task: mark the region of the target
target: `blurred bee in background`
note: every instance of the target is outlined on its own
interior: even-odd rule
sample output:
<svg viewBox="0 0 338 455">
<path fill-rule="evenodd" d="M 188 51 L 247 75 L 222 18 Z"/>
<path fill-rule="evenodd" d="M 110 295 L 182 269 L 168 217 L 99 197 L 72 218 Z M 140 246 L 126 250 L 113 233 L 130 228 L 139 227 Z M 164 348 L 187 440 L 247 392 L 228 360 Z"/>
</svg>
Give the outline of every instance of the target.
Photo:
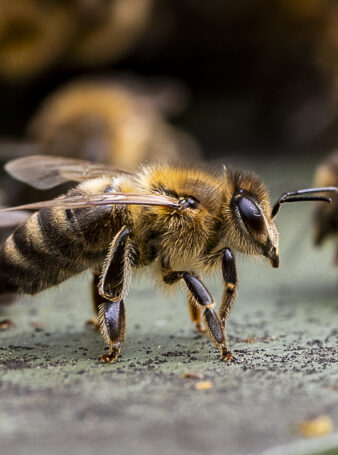
<svg viewBox="0 0 338 455">
<path fill-rule="evenodd" d="M 150 21 L 154 0 L 112 0 L 98 0 L 94 2 L 87 2 L 83 0 L 72 0 L 81 15 L 82 20 L 78 32 L 77 39 L 72 42 L 68 54 L 67 63 L 71 66 L 93 66 L 102 65 L 111 62 L 116 61 L 125 55 L 137 44 Z"/>
<path fill-rule="evenodd" d="M 225 360 L 233 360 L 227 344 L 225 332 L 225 321 L 233 306 L 237 293 L 238 281 L 235 260 L 235 252 L 264 257 L 277 269 L 279 265 L 279 236 L 274 219 L 283 203 L 313 200 L 331 202 L 327 196 L 314 196 L 313 193 L 337 192 L 338 188 L 305 189 L 283 194 L 271 209 L 267 190 L 257 176 L 252 173 L 224 168 L 222 172 L 213 173 L 197 168 L 161 164 L 144 166 L 136 173 L 118 170 L 97 164 L 56 157 L 33 156 L 10 162 L 5 168 L 15 177 L 39 188 L 49 188 L 65 180 L 84 181 L 64 195 L 53 200 L 21 206 L 16 209 L 39 209 L 8 238 L 0 254 L 0 292 L 36 294 L 90 268 L 94 274 L 93 291 L 98 326 L 110 349 L 109 353 L 100 357 L 100 362 L 113 362 L 119 354 L 126 332 L 125 300 L 133 272 L 148 267 L 159 281 L 171 287 L 179 283 L 185 284 L 189 309 L 197 330 L 204 332 L 201 323 L 202 317 L 212 340 Z M 216 312 L 214 299 L 200 279 L 200 274 L 215 272 L 221 268 L 224 284 L 224 291 L 219 312 Z"/>
<path fill-rule="evenodd" d="M 168 161 L 184 157 L 190 159 L 198 155 L 199 149 L 197 144 L 190 135 L 168 124 L 165 118 L 167 114 L 176 113 L 184 108 L 186 96 L 184 89 L 177 83 L 166 81 L 160 81 L 146 84 L 134 78 L 125 76 L 111 80 L 86 80 L 73 82 L 63 87 L 47 98 L 33 119 L 28 129 L 28 136 L 39 145 L 42 153 L 97 161 L 135 170 L 138 164 L 147 161 Z"/>
<path fill-rule="evenodd" d="M 1 0 L 0 5 L 0 77 L 11 82 L 23 81 L 34 78 L 57 64 L 69 67 L 98 65 L 118 60 L 131 50 L 139 40 L 147 25 L 151 15 L 153 0 L 97 0 L 93 1 L 77 0 L 64 1 L 48 0 L 41 1 L 35 0 Z"/>
<path fill-rule="evenodd" d="M 46 154 L 84 159 L 108 164 L 130 170 L 135 170 L 138 165 L 147 161 L 156 162 L 199 159 L 200 149 L 196 141 L 187 133 L 169 124 L 165 119 L 170 115 L 176 115 L 186 108 L 189 95 L 183 85 L 166 78 L 152 78 L 145 83 L 143 79 L 124 74 L 110 78 L 101 78 L 71 82 L 50 95 L 43 103 L 29 124 L 25 140 L 16 140 L 3 139 L 0 144 L 0 157 L 3 162 L 14 158 L 36 154 Z M 2 179 L 10 197 L 10 205 L 37 200 L 42 197 L 32 188 L 25 188 L 3 174 Z M 44 198 L 51 198 L 57 195 L 53 189 L 45 193 Z M 66 185 L 64 191 L 70 187 Z"/>
<path fill-rule="evenodd" d="M 51 66 L 63 56 L 67 45 L 74 35 L 74 21 L 68 12 L 60 2 L 50 1 L 41 2 L 34 0 L 1 0 L 0 5 L 0 77 L 10 81 L 18 81 L 31 78 L 44 71 Z"/>
<path fill-rule="evenodd" d="M 322 205 L 318 205 L 315 210 L 314 216 L 315 234 L 315 245 L 321 245 L 328 237 L 336 240 L 337 248 L 335 258 L 335 263 L 338 267 L 338 198 L 337 194 L 332 196 L 333 203 L 327 206 Z M 336 151 L 328 157 L 317 169 L 315 176 L 315 184 L 320 187 L 333 186 L 338 186 L 338 151 Z"/>
</svg>

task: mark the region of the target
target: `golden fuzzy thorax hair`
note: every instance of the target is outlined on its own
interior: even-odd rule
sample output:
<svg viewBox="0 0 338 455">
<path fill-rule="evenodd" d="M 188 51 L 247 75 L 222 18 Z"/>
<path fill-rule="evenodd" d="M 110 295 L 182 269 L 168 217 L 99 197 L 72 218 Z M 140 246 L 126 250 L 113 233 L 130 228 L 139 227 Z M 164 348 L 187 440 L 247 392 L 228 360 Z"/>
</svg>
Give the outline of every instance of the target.
<svg viewBox="0 0 338 455">
<path fill-rule="evenodd" d="M 218 214 L 221 198 L 221 188 L 220 181 L 212 175 L 201 170 L 182 167 L 175 167 L 167 165 L 160 165 L 156 166 L 147 166 L 143 168 L 143 172 L 139 175 L 138 182 L 143 192 L 154 192 L 181 199 L 193 196 L 199 203 L 197 210 L 190 209 L 179 211 L 161 207 L 137 209 L 143 213 L 137 217 L 140 223 L 140 228 L 137 232 L 144 232 L 161 233 L 161 249 L 171 266 L 182 267 L 196 263 L 207 247 L 209 241 L 216 233 L 220 221 Z M 141 243 L 145 243 L 146 239 L 142 239 Z"/>
</svg>

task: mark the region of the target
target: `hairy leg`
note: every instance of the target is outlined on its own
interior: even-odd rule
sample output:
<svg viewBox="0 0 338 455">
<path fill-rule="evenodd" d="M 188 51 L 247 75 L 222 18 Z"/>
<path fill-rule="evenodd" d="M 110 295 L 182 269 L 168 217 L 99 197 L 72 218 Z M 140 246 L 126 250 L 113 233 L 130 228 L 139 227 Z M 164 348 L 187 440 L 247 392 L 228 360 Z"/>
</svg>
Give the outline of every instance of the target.
<svg viewBox="0 0 338 455">
<path fill-rule="evenodd" d="M 234 256 L 229 248 L 223 248 L 215 253 L 206 256 L 204 259 L 205 264 L 210 266 L 221 260 L 222 264 L 222 274 L 225 286 L 222 298 L 219 314 L 224 331 L 225 341 L 226 339 L 226 335 L 225 326 L 226 320 L 231 311 L 237 296 L 238 280 L 235 260 Z M 227 342 L 225 342 L 222 348 L 222 356 L 230 360 L 233 358 L 227 346 Z"/>
<path fill-rule="evenodd" d="M 98 307 L 99 311 L 98 316 L 101 333 L 109 346 L 109 353 L 100 356 L 99 361 L 103 363 L 111 363 L 115 361 L 121 349 L 123 341 L 125 340 L 126 324 L 124 298 L 127 292 L 127 285 L 129 281 L 132 267 L 133 247 L 130 237 L 131 232 L 129 228 L 123 227 L 115 237 L 109 249 L 98 285 L 98 294 L 102 300 Z"/>
<path fill-rule="evenodd" d="M 224 359 L 229 360 L 231 355 L 228 350 L 223 328 L 221 321 L 214 308 L 215 304 L 209 292 L 205 286 L 196 275 L 190 272 L 180 271 L 163 270 L 162 275 L 163 281 L 168 284 L 173 284 L 183 278 L 189 292 L 199 308 L 203 313 L 203 318 L 211 338 L 215 345 L 219 348 Z"/>
</svg>

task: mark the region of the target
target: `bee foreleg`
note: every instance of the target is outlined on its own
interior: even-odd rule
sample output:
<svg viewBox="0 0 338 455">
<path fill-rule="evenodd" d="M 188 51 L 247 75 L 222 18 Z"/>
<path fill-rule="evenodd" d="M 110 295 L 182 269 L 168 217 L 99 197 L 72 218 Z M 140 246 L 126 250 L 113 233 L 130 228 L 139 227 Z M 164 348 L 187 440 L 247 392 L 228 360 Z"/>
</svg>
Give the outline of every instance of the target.
<svg viewBox="0 0 338 455">
<path fill-rule="evenodd" d="M 223 293 L 221 306 L 220 309 L 220 316 L 223 326 L 224 326 L 226 319 L 231 311 L 233 305 L 236 299 L 237 295 L 238 282 L 235 258 L 230 249 L 228 248 L 222 248 L 215 253 L 207 254 L 203 259 L 204 264 L 207 266 L 214 266 L 218 261 L 222 260 L 222 271 L 223 279 L 225 284 L 225 288 Z"/>
<path fill-rule="evenodd" d="M 223 293 L 221 306 L 220 309 L 220 316 L 223 326 L 225 325 L 225 321 L 231 311 L 233 305 L 235 301 L 237 294 L 238 281 L 235 260 L 234 256 L 229 248 L 224 248 L 222 251 L 222 271 L 223 277 L 225 284 L 225 288 Z"/>
<path fill-rule="evenodd" d="M 115 237 L 110 246 L 103 268 L 98 287 L 98 292 L 104 302 L 99 305 L 99 316 L 100 331 L 107 342 L 110 348 L 109 354 L 100 355 L 99 361 L 103 363 L 112 363 L 117 357 L 121 349 L 122 344 L 125 338 L 126 327 L 124 298 L 127 292 L 127 285 L 131 275 L 133 252 L 134 254 L 133 245 L 129 238 L 131 233 L 129 228 L 123 227 Z"/>
<path fill-rule="evenodd" d="M 226 346 L 226 341 L 221 321 L 214 309 L 215 304 L 210 293 L 200 279 L 193 274 L 188 272 L 163 271 L 163 281 L 168 284 L 173 284 L 180 279 L 184 280 L 189 292 L 191 296 L 191 303 L 195 303 L 199 309 L 203 311 L 203 317 L 211 338 L 216 346 L 222 350 L 222 346 Z"/>
<path fill-rule="evenodd" d="M 218 258 L 222 258 L 222 273 L 225 284 L 225 288 L 223 293 L 221 305 L 219 314 L 223 328 L 225 341 L 220 347 L 223 359 L 232 360 L 233 356 L 228 349 L 225 330 L 225 321 L 229 314 L 236 299 L 238 283 L 235 260 L 234 256 L 229 248 L 223 248 L 215 253 L 206 256 L 204 259 L 205 265 L 214 265 Z"/>
<path fill-rule="evenodd" d="M 222 271 L 223 277 L 225 284 L 225 288 L 222 297 L 222 301 L 220 309 L 220 317 L 222 325 L 224 330 L 225 342 L 221 347 L 222 357 L 227 360 L 233 360 L 233 357 L 231 353 L 228 349 L 226 339 L 225 322 L 231 310 L 236 299 L 237 293 L 238 281 L 235 260 L 234 256 L 229 248 L 224 248 L 222 251 Z"/>
</svg>

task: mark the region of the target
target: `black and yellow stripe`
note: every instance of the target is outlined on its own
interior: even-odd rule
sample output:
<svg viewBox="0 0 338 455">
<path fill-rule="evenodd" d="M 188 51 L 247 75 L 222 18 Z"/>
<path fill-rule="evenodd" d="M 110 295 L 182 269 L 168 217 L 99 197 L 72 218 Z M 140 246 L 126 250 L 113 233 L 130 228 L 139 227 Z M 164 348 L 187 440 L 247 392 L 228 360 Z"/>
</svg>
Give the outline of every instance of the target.
<svg viewBox="0 0 338 455">
<path fill-rule="evenodd" d="M 114 215 L 114 209 L 108 206 L 83 209 L 43 209 L 33 215 L 22 225 L 18 227 L 6 241 L 0 253 L 0 293 L 21 293 L 34 294 L 60 283 L 74 275 L 82 272 L 88 268 L 93 268 L 103 264 L 104 259 L 114 235 L 120 228 L 121 223 L 118 214 Z M 103 187 L 103 192 L 107 189 Z"/>
</svg>

